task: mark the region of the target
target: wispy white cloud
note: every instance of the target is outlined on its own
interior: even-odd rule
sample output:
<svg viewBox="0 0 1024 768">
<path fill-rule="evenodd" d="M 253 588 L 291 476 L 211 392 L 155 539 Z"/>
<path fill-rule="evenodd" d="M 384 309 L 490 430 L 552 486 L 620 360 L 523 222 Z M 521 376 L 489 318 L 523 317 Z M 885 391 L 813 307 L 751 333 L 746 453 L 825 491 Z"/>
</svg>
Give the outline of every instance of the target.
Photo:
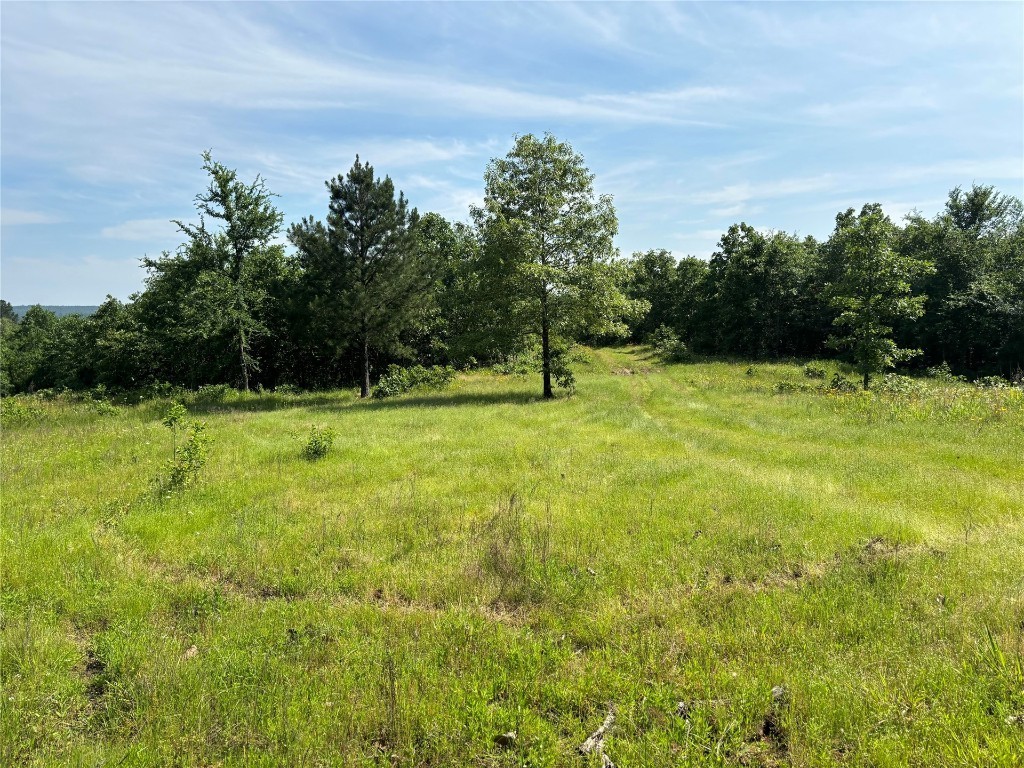
<svg viewBox="0 0 1024 768">
<path fill-rule="evenodd" d="M 199 153 L 206 148 L 245 178 L 263 174 L 289 221 L 327 207 L 323 181 L 348 169 L 357 153 L 402 188 L 417 207 L 461 219 L 482 194 L 485 163 L 510 149 L 514 133 L 551 131 L 586 155 L 598 191 L 615 196 L 623 252 L 669 246 L 674 252 L 710 253 L 727 222 L 744 218 L 753 225 L 828 234 L 836 208 L 882 199 L 894 210 L 916 205 L 925 210 L 954 184 L 997 183 L 1013 194 L 1024 191 L 1021 5 L 950 5 L 640 4 L 5 4 L 0 34 L 3 80 L 2 189 L 14 212 L 3 216 L 5 291 L 19 279 L 50 290 L 39 271 L 7 269 L 19 255 L 50 255 L 86 269 L 80 256 L 102 239 L 103 253 L 119 257 L 79 283 L 95 287 L 111 279 L 104 271 L 129 263 L 132 282 L 138 253 L 177 239 L 169 220 L 193 214 L 192 197 L 205 186 Z M 61 227 L 15 225 L 53 223 L 58 210 Z"/>
<path fill-rule="evenodd" d="M 3 208 L 0 212 L 0 223 L 4 226 L 32 225 L 57 223 L 61 220 L 58 216 L 46 212 L 7 208 Z"/>
<path fill-rule="evenodd" d="M 136 241 L 150 241 L 173 240 L 177 235 L 178 229 L 176 225 L 168 219 L 155 218 L 139 219 L 126 221 L 119 224 L 102 228 L 100 233 L 102 237 L 110 239 Z"/>
<path fill-rule="evenodd" d="M 732 207 L 739 206 L 753 200 L 758 201 L 805 194 L 811 192 L 816 192 L 834 187 L 836 178 L 830 174 L 822 174 L 814 177 L 790 178 L 758 183 L 742 182 L 717 189 L 695 193 L 689 198 L 694 203 L 723 204 Z"/>
</svg>

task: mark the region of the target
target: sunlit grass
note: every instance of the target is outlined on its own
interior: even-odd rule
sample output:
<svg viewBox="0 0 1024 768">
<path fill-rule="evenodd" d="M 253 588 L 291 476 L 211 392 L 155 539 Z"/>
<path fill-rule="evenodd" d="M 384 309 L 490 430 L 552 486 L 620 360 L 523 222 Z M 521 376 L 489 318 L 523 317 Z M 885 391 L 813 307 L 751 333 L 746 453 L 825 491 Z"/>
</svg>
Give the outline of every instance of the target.
<svg viewBox="0 0 1024 768">
<path fill-rule="evenodd" d="M 535 378 L 466 374 L 449 391 L 360 403 L 349 393 L 231 396 L 189 407 L 215 441 L 198 484 L 178 494 L 160 495 L 156 481 L 171 453 L 171 434 L 160 422 L 166 402 L 111 407 L 31 400 L 20 406 L 33 413 L 4 418 L 1 757 L 10 764 L 241 765 L 599 765 L 575 751 L 613 705 L 618 715 L 604 748 L 619 765 L 1013 765 L 1024 756 L 1024 511 L 1024 400 L 1020 392 L 923 382 L 912 393 L 836 394 L 816 391 L 798 365 L 703 363 L 662 367 L 639 350 L 596 350 L 578 370 L 578 395 L 542 402 Z M 302 454 L 313 425 L 334 430 L 327 457 L 311 462 Z M 777 684 L 787 689 L 777 729 L 764 727 Z M 511 746 L 493 740 L 509 730 L 518 734 Z"/>
</svg>

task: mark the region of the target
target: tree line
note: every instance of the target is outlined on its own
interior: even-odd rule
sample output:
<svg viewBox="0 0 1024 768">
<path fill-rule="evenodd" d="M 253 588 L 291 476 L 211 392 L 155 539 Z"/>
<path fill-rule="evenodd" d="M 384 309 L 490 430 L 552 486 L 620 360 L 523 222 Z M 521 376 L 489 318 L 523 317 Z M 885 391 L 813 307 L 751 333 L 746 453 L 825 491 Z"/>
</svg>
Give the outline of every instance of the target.
<svg viewBox="0 0 1024 768">
<path fill-rule="evenodd" d="M 248 183 L 204 152 L 208 187 L 194 199 L 199 223 L 176 221 L 183 242 L 176 252 L 143 259 L 145 288 L 125 303 L 109 296 L 93 315 L 59 317 L 37 306 L 18 319 L 5 301 L 0 307 L 0 389 L 4 394 L 48 388 L 134 390 L 162 381 L 189 387 L 223 383 L 242 388 L 290 386 L 311 389 L 356 385 L 368 397 L 376 377 L 391 363 L 466 367 L 531 360 L 542 377 L 543 395 L 551 397 L 555 386 L 573 387 L 568 355 L 573 343 L 643 342 L 668 336 L 690 354 L 752 358 L 841 356 L 853 363 L 867 388 L 873 376 L 896 365 L 946 365 L 959 374 L 1012 376 L 1024 367 L 1024 208 L 1019 200 L 985 185 L 951 191 L 943 210 L 931 219 L 915 213 L 895 224 L 876 203 L 838 213 L 833 233 L 824 242 L 735 223 L 721 238 L 710 261 L 653 250 L 620 259 L 613 243 L 618 224 L 611 198 L 594 194 L 593 177 L 578 152 L 554 137 L 525 135 L 505 157 L 492 159 L 484 174 L 484 203 L 470 210 L 470 223 L 452 222 L 435 213 L 420 214 L 394 185 L 357 156 L 350 170 L 326 182 L 326 214 L 308 216 L 288 227 L 262 177 Z"/>
</svg>

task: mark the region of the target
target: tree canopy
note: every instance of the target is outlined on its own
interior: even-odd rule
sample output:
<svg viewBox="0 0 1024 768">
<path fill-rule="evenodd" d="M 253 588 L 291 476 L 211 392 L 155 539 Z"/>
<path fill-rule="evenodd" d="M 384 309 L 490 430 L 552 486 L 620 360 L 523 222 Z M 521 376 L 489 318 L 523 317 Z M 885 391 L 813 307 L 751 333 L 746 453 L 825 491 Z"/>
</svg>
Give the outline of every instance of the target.
<svg viewBox="0 0 1024 768">
<path fill-rule="evenodd" d="M 530 134 L 518 137 L 514 147 L 504 158 L 493 159 L 486 170 L 484 204 L 474 214 L 501 280 L 510 318 L 515 318 L 521 333 L 540 336 L 543 397 L 553 397 L 552 375 L 568 384 L 571 380 L 563 358 L 567 344 L 587 333 L 599 335 L 626 334 L 623 318 L 631 306 L 617 283 L 611 261 L 616 252 L 612 241 L 617 231 L 617 220 L 610 195 L 594 196 L 593 177 L 580 154 L 548 133 L 541 140 Z"/>
<path fill-rule="evenodd" d="M 207 186 L 194 200 L 197 221 L 176 220 L 183 242 L 176 252 L 145 259 L 145 289 L 124 302 L 108 297 L 92 316 L 58 315 L 37 305 L 19 317 L 7 301 L 0 303 L 0 394 L 54 388 L 131 390 L 165 381 L 194 388 L 206 385 L 321 388 L 356 385 L 365 398 L 389 364 L 465 367 L 489 365 L 541 371 L 544 397 L 553 397 L 555 384 L 573 388 L 569 351 L 574 343 L 646 342 L 671 346 L 673 358 L 689 354 L 769 358 L 839 354 L 857 370 L 864 382 L 894 366 L 947 366 L 961 375 L 1024 378 L 1024 205 L 986 185 L 952 189 L 942 210 L 929 219 L 918 212 L 894 223 L 876 203 L 838 213 L 833 233 L 825 242 L 738 222 L 725 230 L 710 261 L 655 247 L 623 260 L 615 248 L 617 217 L 610 197 L 595 193 L 593 176 L 579 152 L 549 134 L 518 136 L 508 154 L 493 159 L 484 171 L 483 202 L 461 223 L 432 212 L 419 215 L 393 183 L 357 156 L 350 170 L 327 181 L 328 205 L 324 220 L 309 216 L 287 228 L 288 248 L 280 239 L 283 217 L 261 176 L 243 183 L 237 173 L 203 153 Z"/>
</svg>

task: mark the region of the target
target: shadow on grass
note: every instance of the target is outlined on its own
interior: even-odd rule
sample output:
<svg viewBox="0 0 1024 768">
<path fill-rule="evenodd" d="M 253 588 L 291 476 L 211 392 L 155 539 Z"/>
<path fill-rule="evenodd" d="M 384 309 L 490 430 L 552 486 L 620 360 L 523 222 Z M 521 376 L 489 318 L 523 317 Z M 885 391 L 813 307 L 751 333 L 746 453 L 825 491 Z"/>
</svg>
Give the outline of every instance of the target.
<svg viewBox="0 0 1024 768">
<path fill-rule="evenodd" d="M 339 410 L 356 407 L 362 410 L 386 410 L 406 408 L 429 408 L 481 406 L 505 404 L 525 405 L 542 400 L 539 393 L 506 391 L 490 393 L 447 393 L 443 392 L 415 395 L 408 395 L 385 399 L 371 399 L 361 400 L 357 397 L 346 397 L 318 395 L 278 397 L 270 395 L 244 400 L 188 403 L 189 411 L 197 415 L 237 412 L 263 412 L 304 408 Z"/>
<path fill-rule="evenodd" d="M 402 396 L 380 400 L 355 401 L 350 404 L 365 410 L 383 410 L 405 408 L 430 408 L 497 405 L 503 404 L 526 405 L 543 401 L 539 393 L 502 391 L 491 393 L 458 393 L 448 394 L 442 393 Z"/>
<path fill-rule="evenodd" d="M 315 394 L 282 397 L 271 395 L 265 395 L 251 399 L 227 401 L 189 402 L 187 406 L 190 412 L 196 414 L 208 414 L 234 412 L 260 412 L 306 408 L 343 407 L 351 404 L 354 399 L 333 396 Z"/>
</svg>

